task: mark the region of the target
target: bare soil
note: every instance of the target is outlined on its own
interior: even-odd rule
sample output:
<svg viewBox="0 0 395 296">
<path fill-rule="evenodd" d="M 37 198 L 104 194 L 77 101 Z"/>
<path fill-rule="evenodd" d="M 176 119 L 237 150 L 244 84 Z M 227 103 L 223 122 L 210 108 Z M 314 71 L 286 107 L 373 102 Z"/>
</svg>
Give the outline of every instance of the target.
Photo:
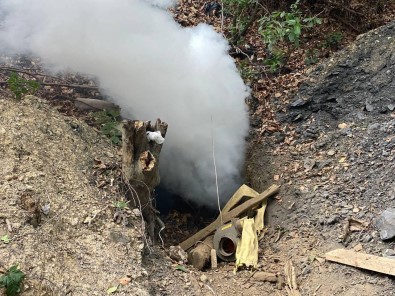
<svg viewBox="0 0 395 296">
<path fill-rule="evenodd" d="M 291 101 L 277 97 L 270 102 L 282 127 L 281 131 L 265 132 L 263 140 L 259 131 L 252 127 L 246 169 L 246 182 L 257 191 L 262 191 L 274 182 L 281 185 L 281 194 L 270 200 L 266 215 L 267 230 L 260 244 L 258 270 L 284 275 L 284 264 L 291 259 L 296 269 L 301 295 L 395 295 L 393 279 L 388 276 L 323 261 L 325 252 L 337 248 L 347 248 L 381 256 L 386 249 L 394 250 L 394 241 L 382 242 L 373 224 L 378 215 L 387 207 L 394 206 L 395 185 L 395 139 L 394 86 L 395 48 L 394 23 L 359 37 L 356 43 L 309 71 L 308 79 Z M 287 295 L 284 286 L 254 280 L 251 270 L 234 273 L 232 264 L 220 263 L 218 270 L 197 271 L 168 257 L 168 250 L 157 247 L 150 250 L 144 249 L 144 238 L 139 210 L 121 210 L 113 204 L 124 196 L 118 186 L 119 157 L 118 150 L 92 128 L 78 119 L 62 115 L 42 100 L 34 97 L 28 97 L 18 102 L 5 97 L 0 100 L 0 235 L 8 234 L 11 243 L 0 242 L 0 271 L 17 262 L 26 274 L 22 295 L 105 295 L 109 287 L 118 285 L 119 279 L 129 277 L 130 283 L 119 287 L 114 295 Z M 364 229 L 344 235 L 344 226 L 350 218 L 366 222 Z"/>
<path fill-rule="evenodd" d="M 117 224 L 112 220 L 117 210 L 112 203 L 122 198 L 115 181 L 111 184 L 102 185 L 102 174 L 112 175 L 105 167 L 118 161 L 118 151 L 89 126 L 77 119 L 63 116 L 41 99 L 29 95 L 19 102 L 8 98 L 0 97 L 0 236 L 8 235 L 10 243 L 0 242 L 0 269 L 4 271 L 16 263 L 26 275 L 22 295 L 105 295 L 108 288 L 118 284 L 119 279 L 128 276 L 133 280 L 129 285 L 119 288 L 119 295 L 149 295 L 143 283 L 148 274 L 142 266 L 142 253 L 143 245 L 141 218 L 138 211 L 123 213 L 131 219 L 129 225 Z"/>
</svg>

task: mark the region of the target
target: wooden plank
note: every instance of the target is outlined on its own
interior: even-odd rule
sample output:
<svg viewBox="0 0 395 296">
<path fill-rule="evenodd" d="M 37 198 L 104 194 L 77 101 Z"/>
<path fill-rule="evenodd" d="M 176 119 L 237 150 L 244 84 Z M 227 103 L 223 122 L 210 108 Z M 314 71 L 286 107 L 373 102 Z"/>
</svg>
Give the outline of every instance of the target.
<svg viewBox="0 0 395 296">
<path fill-rule="evenodd" d="M 390 275 L 395 276 L 395 260 L 393 259 L 362 253 L 356 252 L 351 250 L 341 249 L 336 249 L 325 254 L 326 259 L 330 261 L 352 266 L 373 271 Z"/>
<path fill-rule="evenodd" d="M 273 185 L 256 197 L 249 200 L 238 206 L 229 212 L 223 213 L 222 218 L 222 222 L 219 216 L 215 221 L 186 240 L 179 244 L 183 250 L 187 250 L 193 246 L 198 241 L 200 241 L 205 238 L 213 232 L 219 227 L 224 224 L 230 221 L 235 217 L 239 217 L 242 213 L 260 203 L 265 199 L 275 194 L 279 191 L 279 186 Z"/>
<path fill-rule="evenodd" d="M 233 195 L 230 199 L 226 204 L 222 210 L 223 213 L 228 212 L 244 197 L 254 198 L 255 197 L 259 195 L 259 193 L 258 193 L 247 185 L 243 184 Z"/>
</svg>

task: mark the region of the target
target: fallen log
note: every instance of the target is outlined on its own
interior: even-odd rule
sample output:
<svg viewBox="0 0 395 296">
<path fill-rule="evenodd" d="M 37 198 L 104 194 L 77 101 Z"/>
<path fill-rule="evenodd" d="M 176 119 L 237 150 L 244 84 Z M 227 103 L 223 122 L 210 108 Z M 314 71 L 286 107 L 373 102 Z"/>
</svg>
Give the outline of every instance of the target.
<svg viewBox="0 0 395 296">
<path fill-rule="evenodd" d="M 256 197 L 250 199 L 238 206 L 231 210 L 227 212 L 222 212 L 222 221 L 220 216 L 212 223 L 206 227 L 184 241 L 180 245 L 184 250 L 188 250 L 190 248 L 198 241 L 202 240 L 208 236 L 213 232 L 219 227 L 224 224 L 230 221 L 234 218 L 238 217 L 248 210 L 254 207 L 260 203 L 265 199 L 275 194 L 279 191 L 279 186 L 273 184 L 271 187 Z"/>
<path fill-rule="evenodd" d="M 201 270 L 210 262 L 211 252 L 211 251 L 214 247 L 213 242 L 213 236 L 211 235 L 206 238 L 203 242 L 198 242 L 196 247 L 191 251 L 189 252 L 188 256 L 188 260 L 189 264 L 192 264 L 196 269 Z"/>
<path fill-rule="evenodd" d="M 119 108 L 118 106 L 111 102 L 96 99 L 88 98 L 76 98 L 74 102 L 75 107 L 80 110 L 85 111 L 91 111 L 110 110 Z"/>
<path fill-rule="evenodd" d="M 336 249 L 325 254 L 325 257 L 327 260 L 343 264 L 373 271 L 390 275 L 395 276 L 395 260 L 393 259 L 362 253 L 344 249 Z"/>
<path fill-rule="evenodd" d="M 278 279 L 276 274 L 272 273 L 265 272 L 261 271 L 257 271 L 259 272 L 254 273 L 253 278 L 258 281 L 269 282 L 273 282 L 273 283 L 277 282 Z"/>
</svg>

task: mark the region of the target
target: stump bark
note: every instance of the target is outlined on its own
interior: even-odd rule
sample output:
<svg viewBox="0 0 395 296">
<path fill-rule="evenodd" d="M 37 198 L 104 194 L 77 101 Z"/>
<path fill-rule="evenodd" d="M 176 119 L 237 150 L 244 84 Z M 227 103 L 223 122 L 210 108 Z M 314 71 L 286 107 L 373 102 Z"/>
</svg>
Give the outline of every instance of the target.
<svg viewBox="0 0 395 296">
<path fill-rule="evenodd" d="M 127 187 L 127 198 L 129 199 L 131 206 L 140 208 L 146 222 L 147 231 L 154 242 L 155 240 L 155 234 L 156 212 L 152 203 L 153 198 L 152 193 L 155 187 L 160 184 L 159 165 L 159 157 L 163 144 L 159 144 L 154 141 L 149 141 L 147 137 L 147 132 L 154 132 L 159 131 L 164 139 L 168 125 L 159 119 L 153 125 L 148 121 L 124 121 L 122 127 L 122 171 L 124 180 Z"/>
</svg>

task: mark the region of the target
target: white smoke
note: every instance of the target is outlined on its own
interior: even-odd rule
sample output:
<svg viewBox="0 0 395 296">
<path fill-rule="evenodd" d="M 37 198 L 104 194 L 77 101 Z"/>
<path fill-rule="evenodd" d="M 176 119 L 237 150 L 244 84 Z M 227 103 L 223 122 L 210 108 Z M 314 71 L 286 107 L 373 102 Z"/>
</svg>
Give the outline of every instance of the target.
<svg viewBox="0 0 395 296">
<path fill-rule="evenodd" d="M 182 28 L 174 21 L 169 13 L 161 8 L 173 4 L 173 0 L 37 0 L 33 1 L 17 0 L 0 0 L 0 48 L 13 53 L 31 53 L 42 58 L 50 69 L 65 69 L 96 76 L 104 92 L 113 97 L 127 115 L 139 120 L 154 120 L 159 117 L 170 125 L 161 157 L 161 179 L 167 189 L 200 203 L 211 206 L 216 204 L 215 178 L 212 153 L 212 141 L 214 137 L 219 187 L 222 201 L 226 200 L 241 182 L 240 173 L 244 161 L 245 139 L 248 129 L 248 115 L 244 100 L 248 93 L 231 57 L 227 55 L 228 43 L 210 27 L 202 24 L 192 28 Z"/>
</svg>

